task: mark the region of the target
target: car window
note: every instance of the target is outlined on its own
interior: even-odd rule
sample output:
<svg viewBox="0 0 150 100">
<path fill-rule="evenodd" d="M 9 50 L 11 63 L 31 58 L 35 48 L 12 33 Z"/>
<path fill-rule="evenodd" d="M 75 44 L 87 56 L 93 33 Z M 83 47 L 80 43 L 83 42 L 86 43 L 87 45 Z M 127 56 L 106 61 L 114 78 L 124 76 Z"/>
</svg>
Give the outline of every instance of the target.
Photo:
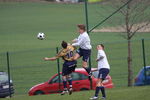
<svg viewBox="0 0 150 100">
<path fill-rule="evenodd" d="M 74 72 L 73 72 L 71 76 L 72 76 L 72 80 L 75 81 L 76 80 L 80 80 L 81 78 L 79 74 Z"/>
<path fill-rule="evenodd" d="M 146 75 L 149 76 L 150 76 L 150 69 L 149 67 L 146 71 Z"/>
<path fill-rule="evenodd" d="M 79 73 L 74 72 L 71 74 L 72 78 L 73 81 L 78 80 L 83 80 L 88 79 L 88 75 L 87 77 L 86 75 Z M 59 79 L 58 75 L 54 77 L 50 82 L 51 83 L 59 83 Z M 62 75 L 60 75 L 60 82 L 62 82 Z"/>
<path fill-rule="evenodd" d="M 94 71 L 96 72 L 92 72 L 92 75 L 96 78 L 98 78 L 98 71 Z"/>
<path fill-rule="evenodd" d="M 52 79 L 50 83 L 59 83 L 59 76 L 58 75 L 56 76 Z M 62 75 L 60 75 L 60 82 L 62 82 Z"/>
<path fill-rule="evenodd" d="M 83 74 L 81 74 L 81 79 L 83 80 L 88 79 L 88 76 L 87 76 Z"/>
<path fill-rule="evenodd" d="M 0 83 L 8 81 L 8 75 L 4 74 L 0 74 Z"/>
<path fill-rule="evenodd" d="M 73 81 L 78 80 L 83 80 L 88 79 L 88 76 L 85 75 L 80 73 L 74 72 L 72 74 L 72 79 Z"/>
</svg>

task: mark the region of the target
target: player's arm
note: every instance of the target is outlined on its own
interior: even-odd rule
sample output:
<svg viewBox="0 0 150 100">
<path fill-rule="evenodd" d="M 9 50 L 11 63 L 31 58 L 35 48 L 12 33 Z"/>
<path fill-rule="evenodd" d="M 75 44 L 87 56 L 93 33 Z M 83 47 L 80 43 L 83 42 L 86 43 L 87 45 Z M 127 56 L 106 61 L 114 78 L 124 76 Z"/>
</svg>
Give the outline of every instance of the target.
<svg viewBox="0 0 150 100">
<path fill-rule="evenodd" d="M 75 43 L 79 40 L 76 38 L 73 40 L 71 41 L 74 43 Z"/>
<path fill-rule="evenodd" d="M 84 38 L 85 37 L 81 37 L 80 40 L 79 40 L 76 42 L 71 45 L 73 46 L 81 46 L 79 45 L 83 42 Z"/>
<path fill-rule="evenodd" d="M 103 52 L 98 51 L 98 53 L 96 61 L 97 62 L 103 59 L 104 57 L 102 53 Z"/>
<path fill-rule="evenodd" d="M 49 58 L 47 57 L 44 58 L 45 61 L 53 61 L 59 58 L 60 57 L 64 56 L 64 53 L 63 55 L 62 50 L 60 50 L 60 52 L 54 57 Z"/>
<path fill-rule="evenodd" d="M 100 57 L 96 59 L 96 63 L 97 62 L 103 59 L 104 57 L 105 56 L 100 56 Z"/>
<path fill-rule="evenodd" d="M 52 58 L 45 57 L 44 60 L 47 61 L 53 61 L 57 59 L 59 57 L 50 57 Z"/>
<path fill-rule="evenodd" d="M 75 46 L 74 46 L 71 45 L 74 51 L 75 50 L 78 48 Z"/>
<path fill-rule="evenodd" d="M 68 45 L 69 46 L 70 46 L 74 49 L 72 50 L 76 50 L 78 48 L 76 46 L 72 46 L 69 42 Z"/>
<path fill-rule="evenodd" d="M 98 71 L 98 68 L 94 68 L 94 69 L 90 71 L 92 72 Z"/>
</svg>

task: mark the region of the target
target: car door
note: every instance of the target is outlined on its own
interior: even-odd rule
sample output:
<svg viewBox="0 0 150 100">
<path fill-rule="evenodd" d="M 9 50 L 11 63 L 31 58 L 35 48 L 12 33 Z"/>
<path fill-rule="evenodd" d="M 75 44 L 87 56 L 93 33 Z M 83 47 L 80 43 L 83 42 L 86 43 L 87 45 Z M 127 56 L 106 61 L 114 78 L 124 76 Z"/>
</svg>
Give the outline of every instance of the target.
<svg viewBox="0 0 150 100">
<path fill-rule="evenodd" d="M 63 90 L 62 77 L 61 79 L 62 76 L 60 74 L 60 85 L 59 82 L 59 76 L 58 75 L 56 76 L 49 82 L 48 81 L 48 86 L 46 88 L 48 93 L 57 93 Z"/>
<path fill-rule="evenodd" d="M 148 69 L 147 67 L 146 73 L 147 78 L 146 76 L 147 79 L 147 84 L 150 84 L 150 67 Z"/>
<path fill-rule="evenodd" d="M 85 75 L 77 72 L 73 72 L 72 75 L 73 85 L 73 89 L 74 91 L 78 91 L 84 89 L 89 89 L 90 88 L 90 84 L 88 80 L 88 76 Z"/>
</svg>

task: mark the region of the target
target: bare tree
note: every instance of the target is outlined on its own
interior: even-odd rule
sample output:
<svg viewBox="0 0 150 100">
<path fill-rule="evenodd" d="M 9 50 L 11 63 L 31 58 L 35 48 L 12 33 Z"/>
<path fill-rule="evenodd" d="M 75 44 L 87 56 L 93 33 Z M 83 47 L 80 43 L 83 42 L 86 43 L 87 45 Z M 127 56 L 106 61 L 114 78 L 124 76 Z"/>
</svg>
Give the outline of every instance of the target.
<svg viewBox="0 0 150 100">
<path fill-rule="evenodd" d="M 133 77 L 132 60 L 132 54 L 131 49 L 132 45 L 131 44 L 131 40 L 135 35 L 137 32 L 144 28 L 148 25 L 150 24 L 150 13 L 146 10 L 150 9 L 150 0 L 133 0 L 127 4 L 128 5 L 124 7 L 124 8 L 119 11 L 123 16 L 124 20 L 124 25 L 123 23 L 121 27 L 126 31 L 124 32 L 122 32 L 123 39 L 124 37 L 128 42 L 128 56 L 127 60 L 128 64 L 128 86 L 132 86 L 133 82 Z M 109 0 L 114 2 L 112 3 L 113 7 L 117 8 L 117 9 L 122 5 L 129 1 L 130 0 Z"/>
</svg>

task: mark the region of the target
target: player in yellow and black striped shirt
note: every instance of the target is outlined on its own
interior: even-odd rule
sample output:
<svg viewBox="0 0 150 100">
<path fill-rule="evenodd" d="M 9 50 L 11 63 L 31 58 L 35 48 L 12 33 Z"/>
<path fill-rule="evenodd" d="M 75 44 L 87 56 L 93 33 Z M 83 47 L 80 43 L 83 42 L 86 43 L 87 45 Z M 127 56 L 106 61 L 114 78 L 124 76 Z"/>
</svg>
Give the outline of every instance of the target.
<svg viewBox="0 0 150 100">
<path fill-rule="evenodd" d="M 56 58 L 63 57 L 61 58 L 65 61 L 73 61 L 73 56 L 75 49 L 76 48 L 71 45 L 68 45 L 67 48 L 63 48 L 56 56 Z"/>
<path fill-rule="evenodd" d="M 53 61 L 61 57 L 63 57 L 61 58 L 65 61 L 64 62 L 62 70 L 62 78 L 64 87 L 64 91 L 60 94 L 63 95 L 68 92 L 67 85 L 67 79 L 68 81 L 70 89 L 69 87 L 69 93 L 71 96 L 72 92 L 72 79 L 70 74 L 74 71 L 77 63 L 74 59 L 73 61 L 73 58 L 75 49 L 76 48 L 71 45 L 67 45 L 69 44 L 64 41 L 63 40 L 61 44 L 62 48 L 58 54 L 54 57 L 49 58 L 47 57 L 44 58 L 45 61 Z"/>
</svg>

